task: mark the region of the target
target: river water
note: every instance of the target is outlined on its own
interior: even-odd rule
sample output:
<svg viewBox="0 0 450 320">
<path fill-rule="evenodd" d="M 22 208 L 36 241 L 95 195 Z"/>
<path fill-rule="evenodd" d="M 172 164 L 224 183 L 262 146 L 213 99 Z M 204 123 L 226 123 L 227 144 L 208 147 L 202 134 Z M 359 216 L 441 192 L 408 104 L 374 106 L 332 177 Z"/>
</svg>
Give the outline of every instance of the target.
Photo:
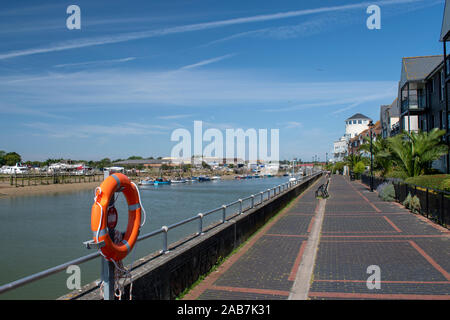
<svg viewBox="0 0 450 320">
<path fill-rule="evenodd" d="M 93 190 L 64 194 L 0 199 L 0 285 L 10 282 L 93 252 L 84 247 L 83 242 L 92 239 L 92 233 L 90 227 L 90 214 L 94 196 Z M 159 229 L 164 225 L 169 225 L 174 223 L 232 202 L 238 199 L 247 197 L 288 181 L 288 177 L 275 177 L 273 178 L 238 180 L 225 180 L 156 186 L 140 187 L 141 200 L 147 214 L 147 219 L 140 235 Z M 0 295 L 0 299 L 54 299 L 68 292 L 66 281 L 71 274 L 61 272 L 46 278 Z M 138 242 L 135 249 L 125 260 L 125 264 L 163 248 L 161 235 Z M 100 278 L 100 258 L 79 265 L 81 272 L 81 286 Z M 196 231 L 198 227 L 198 220 L 169 232 L 169 243 L 174 242 Z M 122 231 L 126 230 L 127 218 L 126 199 L 120 194 L 116 204 L 119 214 L 119 221 L 116 228 Z M 221 211 L 208 216 L 204 226 L 221 219 Z M 236 205 L 227 215 L 238 209 Z"/>
</svg>

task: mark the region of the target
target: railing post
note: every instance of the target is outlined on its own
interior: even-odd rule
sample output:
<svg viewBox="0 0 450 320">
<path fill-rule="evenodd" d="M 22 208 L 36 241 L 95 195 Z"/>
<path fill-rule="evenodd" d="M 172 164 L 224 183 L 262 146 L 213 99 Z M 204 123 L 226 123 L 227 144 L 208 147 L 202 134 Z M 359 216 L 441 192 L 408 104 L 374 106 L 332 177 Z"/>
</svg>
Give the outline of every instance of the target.
<svg viewBox="0 0 450 320">
<path fill-rule="evenodd" d="M 237 200 L 239 201 L 240 208 L 239 209 L 239 214 L 242 214 L 243 213 L 242 208 L 242 199 Z"/>
<path fill-rule="evenodd" d="M 252 193 L 251 198 L 251 208 L 254 208 L 254 197 L 255 197 Z"/>
<path fill-rule="evenodd" d="M 260 192 L 261 202 L 260 202 L 262 205 L 263 201 L 263 196 L 264 192 Z"/>
<path fill-rule="evenodd" d="M 198 214 L 199 219 L 198 234 L 198 235 L 202 235 L 203 233 L 203 214 L 201 213 Z"/>
<path fill-rule="evenodd" d="M 226 210 L 227 206 L 226 205 L 222 205 L 222 223 L 225 223 L 226 221 Z"/>
<path fill-rule="evenodd" d="M 161 228 L 163 232 L 163 246 L 162 253 L 167 253 L 168 251 L 168 227 L 166 226 L 164 226 Z"/>
<path fill-rule="evenodd" d="M 114 300 L 114 266 L 113 262 L 108 261 L 104 258 L 102 258 L 101 261 L 101 279 L 103 283 L 103 290 L 104 300 Z"/>
</svg>

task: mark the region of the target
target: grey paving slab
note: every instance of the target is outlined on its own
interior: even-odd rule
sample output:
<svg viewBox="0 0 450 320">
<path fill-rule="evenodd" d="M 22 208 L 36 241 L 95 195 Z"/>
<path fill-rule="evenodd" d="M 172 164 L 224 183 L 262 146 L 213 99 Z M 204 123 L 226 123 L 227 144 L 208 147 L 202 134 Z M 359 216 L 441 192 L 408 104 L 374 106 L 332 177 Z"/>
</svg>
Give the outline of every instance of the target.
<svg viewBox="0 0 450 320">
<path fill-rule="evenodd" d="M 289 291 L 293 283 L 289 278 L 297 256 L 300 250 L 302 239 L 290 237 L 278 237 L 264 236 L 258 241 L 229 269 L 213 284 L 217 286 L 226 286 L 248 288 L 268 289 Z"/>
</svg>

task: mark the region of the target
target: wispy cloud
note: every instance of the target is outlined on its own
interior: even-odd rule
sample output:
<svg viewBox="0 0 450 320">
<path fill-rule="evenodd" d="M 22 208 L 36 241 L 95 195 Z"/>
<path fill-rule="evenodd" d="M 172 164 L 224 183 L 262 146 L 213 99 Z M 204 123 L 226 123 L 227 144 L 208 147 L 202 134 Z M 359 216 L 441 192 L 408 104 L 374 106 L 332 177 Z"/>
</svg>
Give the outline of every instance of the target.
<svg viewBox="0 0 450 320">
<path fill-rule="evenodd" d="M 53 138 L 59 138 L 63 139 L 70 138 L 86 138 L 106 136 L 130 136 L 137 135 L 141 136 L 159 134 L 167 134 L 166 128 L 158 125 L 150 125 L 138 123 L 110 124 L 112 125 L 66 125 L 42 122 L 32 122 L 28 123 L 23 123 L 23 126 L 34 130 L 32 134 L 37 135 L 41 135 Z"/>
<path fill-rule="evenodd" d="M 52 67 L 59 68 L 67 67 L 80 66 L 92 65 L 105 64 L 118 63 L 122 63 L 135 60 L 137 58 L 135 57 L 128 57 L 126 58 L 116 59 L 104 60 L 90 61 L 86 62 L 74 63 L 61 64 L 55 65 Z"/>
<path fill-rule="evenodd" d="M 282 26 L 262 28 L 254 30 L 246 31 L 237 33 L 200 45 L 200 47 L 205 47 L 241 38 L 266 38 L 282 40 L 315 35 L 321 33 L 351 24 L 361 23 L 360 16 L 350 14 L 350 10 L 337 10 L 332 12 L 324 11 L 319 17 L 315 17 L 310 20 L 297 24 Z M 383 11 L 383 17 L 388 17 L 419 10 L 439 4 L 443 4 L 443 0 L 427 1 L 425 2 L 419 0 L 405 3 L 411 4 L 403 10 L 395 10 Z M 378 5 L 385 4 L 403 4 L 403 2 L 393 3 L 378 2 Z"/>
<path fill-rule="evenodd" d="M 44 111 L 37 108 L 26 107 L 22 107 L 15 105 L 6 105 L 2 103 L 1 105 L 0 103 L 0 114 L 4 114 L 25 116 L 29 117 L 30 116 L 34 116 L 47 118 L 60 119 L 68 119 L 68 117 L 61 115 Z"/>
<path fill-rule="evenodd" d="M 174 115 L 160 116 L 156 117 L 159 119 L 166 120 L 175 120 L 179 119 L 188 118 L 194 116 L 191 114 L 176 114 Z"/>
<path fill-rule="evenodd" d="M 241 38 L 250 37 L 281 39 L 286 39 L 295 38 L 301 36 L 310 36 L 316 34 L 321 33 L 325 27 L 331 24 L 338 19 L 336 15 L 326 15 L 326 16 L 294 25 L 271 27 L 237 33 L 229 36 L 212 41 L 200 46 L 204 47 L 216 44 Z M 347 22 L 349 20 L 343 20 Z"/>
<path fill-rule="evenodd" d="M 149 108 L 154 107 L 159 109 L 164 105 L 196 107 L 195 108 L 207 107 L 244 106 L 253 107 L 270 112 L 291 111 L 324 106 L 344 107 L 376 94 L 385 94 L 389 99 L 396 94 L 397 81 L 356 81 L 310 82 L 282 81 L 249 73 L 243 75 L 241 70 L 206 70 L 188 69 L 181 72 L 170 73 L 164 72 L 109 70 L 84 71 L 67 74 L 36 75 L 17 77 L 0 77 L 0 93 L 5 103 L 13 104 L 20 96 L 20 107 L 32 108 L 38 100 L 40 105 L 46 106 L 46 111 L 56 107 L 59 113 L 75 108 L 98 108 L 105 105 L 109 107 L 138 104 Z M 291 106 L 269 108 L 270 105 L 277 106 L 284 104 L 291 100 Z"/>
<path fill-rule="evenodd" d="M 179 70 L 185 70 L 192 69 L 207 65 L 218 62 L 231 57 L 235 56 L 235 54 L 229 54 L 218 57 L 209 59 L 208 59 L 201 61 L 197 63 L 192 64 L 181 67 Z"/>
<path fill-rule="evenodd" d="M 23 56 L 67 50 L 88 47 L 110 44 L 174 34 L 206 30 L 234 25 L 268 21 L 277 20 L 323 13 L 335 12 L 365 8 L 370 5 L 375 4 L 382 6 L 397 5 L 423 2 L 426 0 L 384 0 L 376 2 L 366 2 L 337 6 L 322 7 L 313 9 L 299 10 L 270 14 L 252 16 L 187 25 L 166 28 L 139 32 L 135 32 L 84 39 L 80 39 L 75 41 L 68 41 L 52 44 L 48 46 L 14 51 L 0 54 L 0 60 L 8 59 Z"/>
</svg>

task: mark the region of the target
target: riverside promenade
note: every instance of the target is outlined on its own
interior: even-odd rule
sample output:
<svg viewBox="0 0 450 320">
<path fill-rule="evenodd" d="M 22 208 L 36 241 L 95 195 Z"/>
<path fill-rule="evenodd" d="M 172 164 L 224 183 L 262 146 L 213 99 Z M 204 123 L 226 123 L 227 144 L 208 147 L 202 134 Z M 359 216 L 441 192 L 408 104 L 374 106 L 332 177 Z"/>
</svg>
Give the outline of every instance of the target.
<svg viewBox="0 0 450 320">
<path fill-rule="evenodd" d="M 326 182 L 324 177 L 294 200 L 223 263 L 187 294 L 183 299 L 247 299 L 251 300 L 262 299 L 435 299 L 450 300 L 450 232 L 420 216 L 410 213 L 399 204 L 392 202 L 384 202 L 360 183 L 338 175 L 332 175 L 329 187 L 329 199 L 315 199 L 315 191 L 320 184 Z"/>
</svg>

